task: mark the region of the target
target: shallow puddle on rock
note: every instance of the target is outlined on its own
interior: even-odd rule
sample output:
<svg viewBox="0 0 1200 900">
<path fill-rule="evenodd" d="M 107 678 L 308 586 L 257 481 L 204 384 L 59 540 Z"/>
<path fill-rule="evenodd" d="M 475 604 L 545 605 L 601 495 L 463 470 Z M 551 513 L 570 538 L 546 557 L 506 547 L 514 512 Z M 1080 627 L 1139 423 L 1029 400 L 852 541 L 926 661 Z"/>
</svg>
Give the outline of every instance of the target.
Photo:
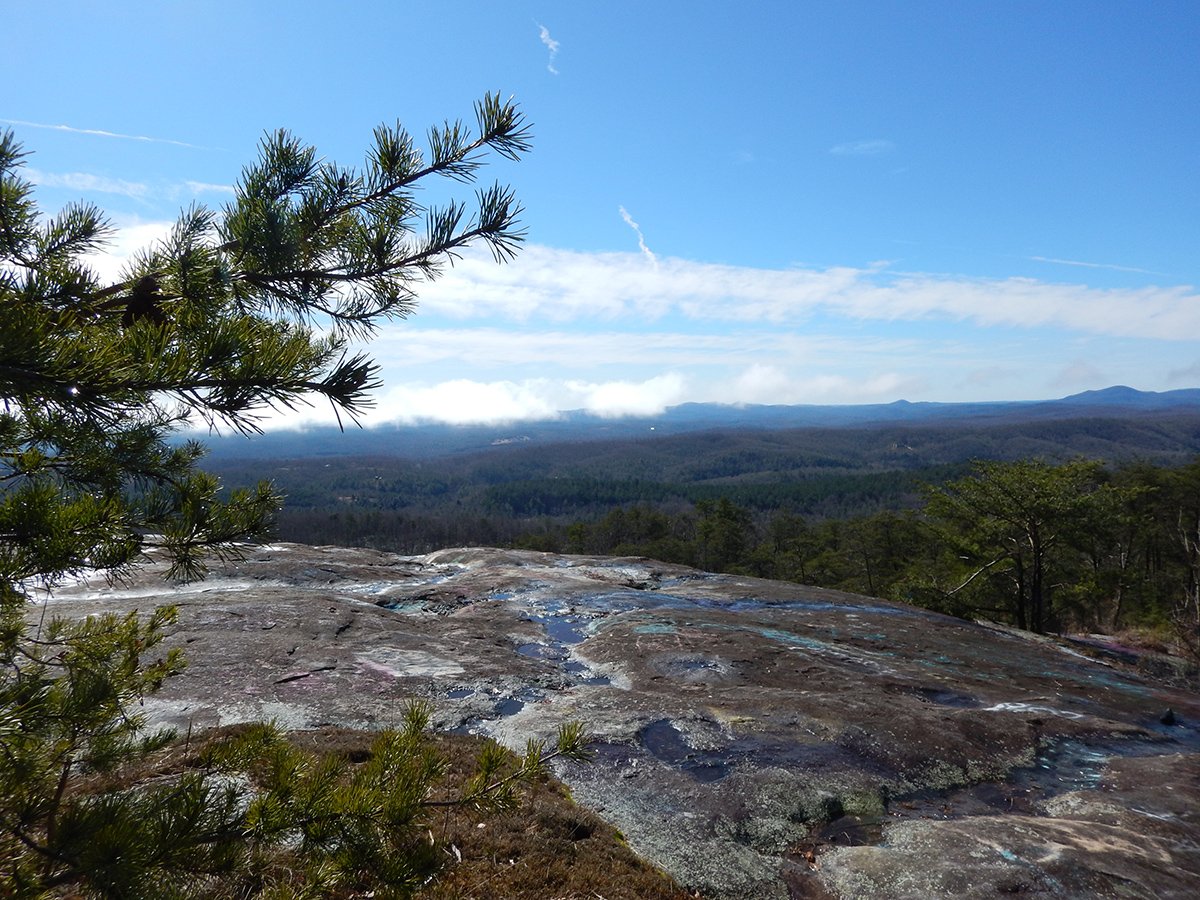
<svg viewBox="0 0 1200 900">
<path fill-rule="evenodd" d="M 563 663 L 564 670 L 571 675 L 578 676 L 583 685 L 604 686 L 613 684 L 608 676 L 597 673 L 586 664 L 577 660 L 569 660 Z"/>
<path fill-rule="evenodd" d="M 514 697 L 506 699 L 496 704 L 494 708 L 496 713 L 502 716 L 509 716 L 517 714 L 524 708 L 525 704 L 523 701 Z"/>
<path fill-rule="evenodd" d="M 418 615 L 424 612 L 424 603 L 420 602 L 407 602 L 391 603 L 389 602 L 381 604 L 390 611 L 405 615 Z"/>
<path fill-rule="evenodd" d="M 643 747 L 657 759 L 679 768 L 701 783 L 709 783 L 727 776 L 731 762 L 717 754 L 695 750 L 686 741 L 682 733 L 667 719 L 662 719 L 645 726 L 638 735 Z"/>
<path fill-rule="evenodd" d="M 572 658 L 571 646 L 582 643 L 587 637 L 587 630 L 592 620 L 573 611 L 560 611 L 538 612 L 525 620 L 541 625 L 548 641 L 524 643 L 516 648 L 519 655 L 559 665 L 565 673 L 574 677 L 576 683 L 594 686 L 611 685 L 611 679 L 601 674 L 593 672 L 587 663 Z"/>
<path fill-rule="evenodd" d="M 686 658 L 688 659 L 679 660 L 677 664 L 679 668 L 685 671 L 714 670 L 720 671 L 723 667 L 722 664 L 715 660 L 706 658 Z"/>
<path fill-rule="evenodd" d="M 627 590 L 585 595 L 577 601 L 579 607 L 586 609 L 589 613 L 601 615 L 667 608 L 668 609 L 691 609 L 702 605 L 697 599 L 655 591 Z"/>
<path fill-rule="evenodd" d="M 817 830 L 811 840 L 825 845 L 840 846 L 856 846 L 877 845 L 883 843 L 883 828 L 886 821 L 879 817 L 865 817 L 846 815 L 826 824 Z"/>
<path fill-rule="evenodd" d="M 568 654 L 564 648 L 547 644 L 532 642 L 517 646 L 517 654 L 535 659 L 557 662 L 564 660 Z"/>
<path fill-rule="evenodd" d="M 763 768 L 774 767 L 826 769 L 854 755 L 853 751 L 833 743 L 821 742 L 808 743 L 772 735 L 749 735 L 733 738 L 721 747 L 710 749 L 696 749 L 670 719 L 659 719 L 642 728 L 637 735 L 641 747 L 657 760 L 677 768 L 698 781 L 707 783 L 720 780 L 739 767 Z"/>
<path fill-rule="evenodd" d="M 731 673 L 731 667 L 728 661 L 715 655 L 666 653 L 658 655 L 647 663 L 650 669 L 670 679 L 690 684 L 715 682 L 727 680 Z"/>
<path fill-rule="evenodd" d="M 542 626 L 548 638 L 554 641 L 565 644 L 572 644 L 581 643 L 586 637 L 585 631 L 588 623 L 577 615 L 568 613 L 546 613 L 535 616 L 531 619 Z"/>
</svg>

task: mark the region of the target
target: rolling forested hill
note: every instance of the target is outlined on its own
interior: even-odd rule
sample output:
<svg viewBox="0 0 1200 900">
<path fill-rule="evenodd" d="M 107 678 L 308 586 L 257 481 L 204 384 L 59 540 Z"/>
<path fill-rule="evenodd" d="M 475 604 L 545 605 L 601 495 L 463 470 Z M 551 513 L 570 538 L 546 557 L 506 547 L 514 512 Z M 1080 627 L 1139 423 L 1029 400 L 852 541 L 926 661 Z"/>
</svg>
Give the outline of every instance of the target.
<svg viewBox="0 0 1200 900">
<path fill-rule="evenodd" d="M 670 511 L 723 497 L 756 513 L 786 512 L 816 518 L 841 518 L 915 506 L 923 483 L 938 483 L 963 473 L 972 459 L 1037 459 L 1055 463 L 1079 457 L 1117 463 L 1141 460 L 1161 465 L 1180 465 L 1200 454 L 1200 412 L 1175 409 L 1166 412 L 1055 419 L 894 423 L 845 428 L 721 429 L 662 435 L 558 442 L 508 441 L 469 451 L 404 456 L 404 445 L 393 437 L 392 454 L 237 458 L 221 451 L 208 464 L 232 487 L 270 478 L 289 500 L 281 521 L 281 536 L 293 540 L 342 543 L 341 531 L 348 527 L 361 538 L 363 517 L 371 516 L 384 532 L 407 535 L 388 542 L 390 549 L 417 552 L 452 543 L 505 543 L 530 528 L 530 522 L 569 522 L 596 518 L 617 507 L 644 504 Z"/>
</svg>

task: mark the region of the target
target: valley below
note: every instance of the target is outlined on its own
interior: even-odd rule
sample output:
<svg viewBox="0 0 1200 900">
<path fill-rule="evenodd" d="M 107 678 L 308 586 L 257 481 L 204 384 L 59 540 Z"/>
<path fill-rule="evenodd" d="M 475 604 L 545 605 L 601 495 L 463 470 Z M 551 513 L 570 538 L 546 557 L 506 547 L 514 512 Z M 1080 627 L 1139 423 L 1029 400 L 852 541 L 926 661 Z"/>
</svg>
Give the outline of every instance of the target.
<svg viewBox="0 0 1200 900">
<path fill-rule="evenodd" d="M 556 772 L 578 804 L 615 826 L 638 854 L 705 898 L 991 897 L 1016 893 L 1056 897 L 1192 897 L 1200 893 L 1200 697 L 1166 668 L 1120 654 L 1096 655 L 1086 645 L 963 620 L 897 603 L 796 584 L 705 572 L 651 560 L 467 547 L 408 557 L 372 550 L 276 543 L 186 586 L 165 583 L 162 563 L 152 562 L 121 583 L 82 580 L 63 586 L 30 613 L 74 617 L 175 604 L 180 612 L 167 644 L 185 648 L 189 666 L 145 702 L 150 719 L 186 732 L 268 718 L 293 731 L 330 726 L 377 729 L 396 723 L 410 697 L 432 702 L 437 729 L 485 735 L 520 751 L 528 738 L 549 738 L 563 722 L 581 721 L 593 737 L 594 762 L 557 764 Z"/>
</svg>

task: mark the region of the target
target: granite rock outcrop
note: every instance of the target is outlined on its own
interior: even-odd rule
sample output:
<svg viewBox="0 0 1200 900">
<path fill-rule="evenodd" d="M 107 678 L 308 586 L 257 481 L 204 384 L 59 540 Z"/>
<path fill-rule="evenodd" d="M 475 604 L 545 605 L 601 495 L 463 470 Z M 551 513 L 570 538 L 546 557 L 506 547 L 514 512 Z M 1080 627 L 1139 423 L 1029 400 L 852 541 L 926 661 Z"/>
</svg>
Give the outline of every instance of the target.
<svg viewBox="0 0 1200 900">
<path fill-rule="evenodd" d="M 635 850 L 707 898 L 977 897 L 1029 893 L 1053 897 L 1191 897 L 1200 895 L 1200 696 L 1058 642 L 885 601 L 778 582 L 715 575 L 643 559 L 597 558 L 471 548 L 407 558 L 373 551 L 284 544 L 265 547 L 195 583 L 172 587 L 154 562 L 120 585 L 85 579 L 62 587 L 43 602 L 50 613 L 67 616 L 176 604 L 181 614 L 168 642 L 186 648 L 189 667 L 145 703 L 152 719 L 188 730 L 266 717 L 292 729 L 332 724 L 376 729 L 394 722 L 410 696 L 434 702 L 437 727 L 484 733 L 514 748 L 578 719 L 595 735 L 593 764 L 565 764 L 557 771 L 581 803 L 619 827 Z"/>
</svg>

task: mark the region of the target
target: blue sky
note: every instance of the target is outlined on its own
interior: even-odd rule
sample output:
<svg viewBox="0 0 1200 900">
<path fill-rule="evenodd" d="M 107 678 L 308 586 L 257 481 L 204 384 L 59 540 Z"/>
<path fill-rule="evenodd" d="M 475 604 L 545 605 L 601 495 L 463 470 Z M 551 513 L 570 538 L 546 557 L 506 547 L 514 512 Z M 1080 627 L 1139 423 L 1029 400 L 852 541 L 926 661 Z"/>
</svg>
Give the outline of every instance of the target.
<svg viewBox="0 0 1200 900">
<path fill-rule="evenodd" d="M 123 255 L 156 236 L 192 200 L 220 206 L 264 131 L 285 126 L 340 163 L 360 161 L 375 124 L 400 120 L 416 133 L 447 118 L 472 119 L 472 103 L 488 90 L 514 95 L 535 127 L 534 153 L 518 164 L 497 164 L 485 173 L 513 185 L 526 208 L 528 245 L 517 262 L 503 267 L 470 256 L 423 292 L 417 316 L 384 329 L 372 346 L 387 381 L 370 421 L 521 419 L 582 407 L 602 414 L 651 413 L 678 402 L 838 403 L 1049 398 L 1124 382 L 1147 391 L 1200 386 L 1200 8 L 1188 2 L 697 2 L 362 2 L 5 0 L 0 117 L 33 153 L 28 168 L 48 212 L 80 196 L 102 205 L 121 230 L 101 268 L 116 275 Z"/>
</svg>

